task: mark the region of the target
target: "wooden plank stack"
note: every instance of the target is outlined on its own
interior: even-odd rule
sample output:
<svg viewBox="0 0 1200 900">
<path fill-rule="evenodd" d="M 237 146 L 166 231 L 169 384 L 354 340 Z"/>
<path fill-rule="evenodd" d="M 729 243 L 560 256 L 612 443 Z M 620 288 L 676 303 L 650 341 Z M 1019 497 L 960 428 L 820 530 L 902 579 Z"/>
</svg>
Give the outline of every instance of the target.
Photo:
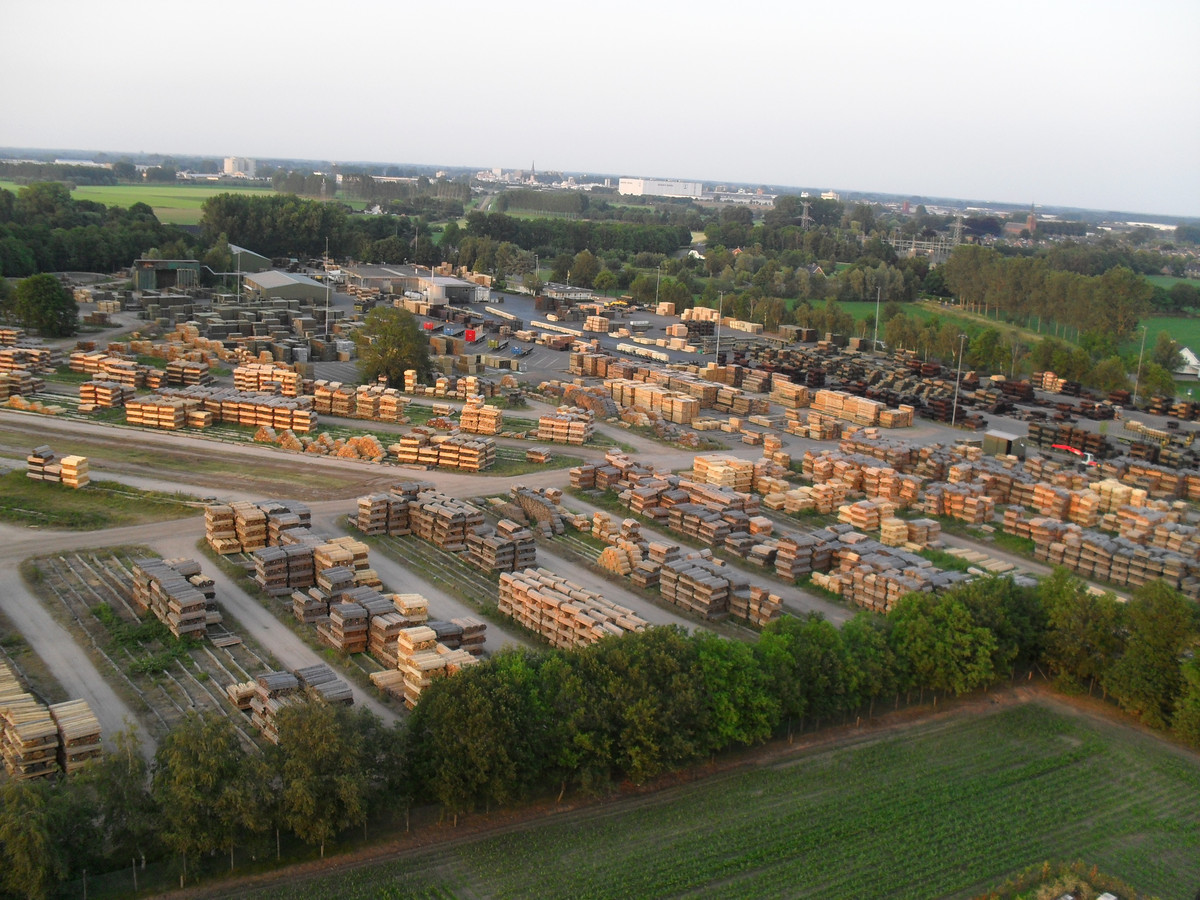
<svg viewBox="0 0 1200 900">
<path fill-rule="evenodd" d="M 644 630 L 646 622 L 629 610 L 607 600 L 602 596 L 543 568 L 500 574 L 499 610 L 526 627 L 543 635 L 556 647 L 586 646 L 606 636 Z"/>
<path fill-rule="evenodd" d="M 212 581 L 201 576 L 199 564 L 192 560 L 167 560 L 145 558 L 134 561 L 132 601 L 139 612 L 150 611 L 167 626 L 175 638 L 206 636 L 208 623 L 215 624 L 221 620 L 215 609 L 215 596 L 212 591 Z"/>
<path fill-rule="evenodd" d="M 573 407 L 560 407 L 553 413 L 544 414 L 540 417 L 537 437 L 539 441 L 580 445 L 584 444 L 591 438 L 594 428 L 594 415 L 591 411 Z"/>
<path fill-rule="evenodd" d="M 467 559 L 485 571 L 512 571 L 536 566 L 536 547 L 533 531 L 509 519 L 500 519 L 494 531 L 489 525 L 479 525 L 469 528 L 466 533 Z"/>
<path fill-rule="evenodd" d="M 503 429 L 504 411 L 498 407 L 485 405 L 483 396 L 470 396 L 462 409 L 460 419 L 460 426 L 462 431 L 473 434 L 492 435 L 500 433 Z"/>
<path fill-rule="evenodd" d="M 32 450 L 26 458 L 27 467 L 26 474 L 29 479 L 39 481 L 59 482 L 61 478 L 61 465 L 55 462 L 56 457 L 52 449 L 47 445 L 42 445 Z"/>
<path fill-rule="evenodd" d="M 49 712 L 57 728 L 59 747 L 57 757 L 59 767 L 68 775 L 76 774 L 89 760 L 102 756 L 101 731 L 99 722 L 87 702 L 80 699 L 50 705 Z"/>
<path fill-rule="evenodd" d="M 0 707 L 0 725 L 4 726 L 0 738 L 0 748 L 6 771 L 14 780 L 21 781 L 53 774 L 58 770 L 59 732 L 50 711 L 29 694 L 22 694 L 6 701 Z"/>
<path fill-rule="evenodd" d="M 73 489 L 80 489 L 89 483 L 89 476 L 88 457 L 72 455 L 64 457 L 60 460 L 60 472 L 61 482 L 66 486 Z"/>
<path fill-rule="evenodd" d="M 116 382 L 99 380 L 93 380 L 80 384 L 79 391 L 81 409 L 86 406 L 93 408 L 109 408 L 122 406 L 136 396 L 134 389 Z"/>
</svg>

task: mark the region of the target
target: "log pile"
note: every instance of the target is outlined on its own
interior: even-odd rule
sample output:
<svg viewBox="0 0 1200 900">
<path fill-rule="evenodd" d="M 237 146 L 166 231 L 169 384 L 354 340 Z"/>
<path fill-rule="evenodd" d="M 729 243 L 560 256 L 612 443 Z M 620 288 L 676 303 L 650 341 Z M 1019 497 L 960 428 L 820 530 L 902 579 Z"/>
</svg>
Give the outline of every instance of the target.
<svg viewBox="0 0 1200 900">
<path fill-rule="evenodd" d="M 643 630 L 647 623 L 631 611 L 607 600 L 602 595 L 584 588 L 545 569 L 538 568 L 500 575 L 499 609 L 526 627 L 543 635 L 556 647 L 584 646 L 607 636 Z"/>
</svg>

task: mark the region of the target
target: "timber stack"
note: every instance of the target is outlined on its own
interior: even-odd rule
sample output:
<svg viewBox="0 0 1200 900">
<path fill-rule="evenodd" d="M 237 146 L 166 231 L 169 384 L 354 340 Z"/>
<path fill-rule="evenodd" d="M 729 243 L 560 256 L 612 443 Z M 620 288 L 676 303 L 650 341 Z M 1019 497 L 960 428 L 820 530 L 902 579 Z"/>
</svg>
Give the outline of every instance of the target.
<svg viewBox="0 0 1200 900">
<path fill-rule="evenodd" d="M 139 612 L 150 611 L 167 626 L 175 638 L 206 636 L 208 624 L 219 624 L 223 618 L 216 606 L 213 581 L 202 575 L 199 563 L 190 559 L 166 560 L 145 558 L 134 561 L 132 601 Z"/>
<path fill-rule="evenodd" d="M 543 635 L 553 646 L 562 648 L 588 645 L 606 636 L 644 630 L 647 623 L 631 611 L 607 600 L 600 594 L 586 589 L 543 568 L 500 574 L 499 610 L 526 627 Z"/>
</svg>

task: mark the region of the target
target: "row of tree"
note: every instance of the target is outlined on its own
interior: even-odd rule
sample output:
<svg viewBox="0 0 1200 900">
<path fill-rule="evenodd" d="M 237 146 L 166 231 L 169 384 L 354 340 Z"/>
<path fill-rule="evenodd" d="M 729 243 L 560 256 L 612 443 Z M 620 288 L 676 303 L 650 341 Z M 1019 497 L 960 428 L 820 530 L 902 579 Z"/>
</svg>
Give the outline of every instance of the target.
<svg viewBox="0 0 1200 900">
<path fill-rule="evenodd" d="M 60 183 L 38 183 L 21 188 L 16 194 L 0 188 L 0 275 L 15 278 L 42 272 L 71 271 L 92 271 L 109 272 L 127 266 L 148 248 L 176 244 L 182 256 L 192 256 L 193 247 L 190 237 L 178 229 L 160 224 L 149 206 L 139 202 L 127 209 L 72 198 L 68 187 Z"/>
<path fill-rule="evenodd" d="M 1200 748 L 1200 663 L 1193 656 L 1200 630 L 1197 606 L 1159 581 L 1142 586 L 1128 603 L 1090 593 L 1072 574 L 1060 569 L 1035 588 L 1020 587 L 1007 577 L 979 580 L 940 594 L 916 593 L 902 598 L 887 617 L 863 611 L 839 629 L 817 615 L 778 620 L 752 644 L 661 626 L 567 651 L 509 650 L 427 689 L 405 729 L 387 729 L 368 713 L 316 704 L 284 708 L 278 715 L 280 743 L 262 754 L 244 744 L 226 718 L 189 718 L 165 737 L 149 770 L 129 737 L 83 776 L 55 783 L 8 783 L 0 793 L 0 881 L 14 895 L 43 898 L 58 881 L 170 852 L 184 866 L 202 856 L 249 847 L 266 855 L 284 830 L 317 848 L 375 815 L 402 812 L 415 803 L 436 803 L 451 817 L 549 792 L 605 792 L 620 780 L 640 781 L 799 729 L 873 715 L 879 704 L 966 694 L 1045 667 L 1071 690 L 1101 690 L 1153 728 L 1172 728 L 1180 738 Z"/>
<path fill-rule="evenodd" d="M 65 288 L 56 276 L 45 273 L 22 279 L 12 290 L 5 279 L 0 279 L 0 321 L 17 325 L 46 337 L 67 337 L 75 334 L 78 327 L 78 305 L 72 292 Z"/>
</svg>

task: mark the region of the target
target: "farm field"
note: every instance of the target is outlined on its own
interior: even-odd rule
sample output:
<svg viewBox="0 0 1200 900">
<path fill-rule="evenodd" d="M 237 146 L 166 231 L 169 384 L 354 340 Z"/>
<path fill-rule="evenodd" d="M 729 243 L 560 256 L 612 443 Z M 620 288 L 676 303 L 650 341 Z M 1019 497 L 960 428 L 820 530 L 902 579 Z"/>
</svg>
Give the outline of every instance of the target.
<svg viewBox="0 0 1200 900">
<path fill-rule="evenodd" d="M 1190 284 L 1200 289 L 1200 280 L 1182 277 L 1161 275 L 1155 275 L 1151 276 L 1145 276 L 1147 281 L 1157 286 L 1169 289 L 1175 284 L 1181 282 Z"/>
<path fill-rule="evenodd" d="M 76 187 L 71 193 L 74 198 L 125 208 L 141 202 L 151 206 L 160 222 L 166 224 L 193 225 L 201 223 L 201 205 L 209 197 L 224 193 L 245 193 L 251 195 L 269 195 L 273 193 L 269 188 L 236 186 L 227 184 L 148 184 L 144 185 L 84 185 Z M 0 181 L 0 187 L 16 193 L 22 185 Z"/>
<path fill-rule="evenodd" d="M 258 900 L 331 896 L 347 897 L 724 897 L 968 897 L 985 891 L 1015 872 L 1048 859 L 1081 859 L 1162 898 L 1190 896 L 1200 877 L 1200 759 L 1117 723 L 1084 718 L 1036 700 L 990 712 L 966 712 L 915 726 L 903 734 L 853 746 L 806 751 L 751 771 L 738 771 L 643 797 L 571 811 L 499 834 L 415 851 L 378 865 L 240 894 Z"/>
<path fill-rule="evenodd" d="M 1159 332 L 1167 331 L 1173 340 L 1200 353 L 1200 317 L 1178 317 L 1158 316 L 1144 319 L 1140 322 L 1147 327 L 1146 352 L 1149 353 Z M 1141 345 L 1140 328 L 1131 339 L 1122 345 L 1122 351 L 1137 353 Z"/>
</svg>

